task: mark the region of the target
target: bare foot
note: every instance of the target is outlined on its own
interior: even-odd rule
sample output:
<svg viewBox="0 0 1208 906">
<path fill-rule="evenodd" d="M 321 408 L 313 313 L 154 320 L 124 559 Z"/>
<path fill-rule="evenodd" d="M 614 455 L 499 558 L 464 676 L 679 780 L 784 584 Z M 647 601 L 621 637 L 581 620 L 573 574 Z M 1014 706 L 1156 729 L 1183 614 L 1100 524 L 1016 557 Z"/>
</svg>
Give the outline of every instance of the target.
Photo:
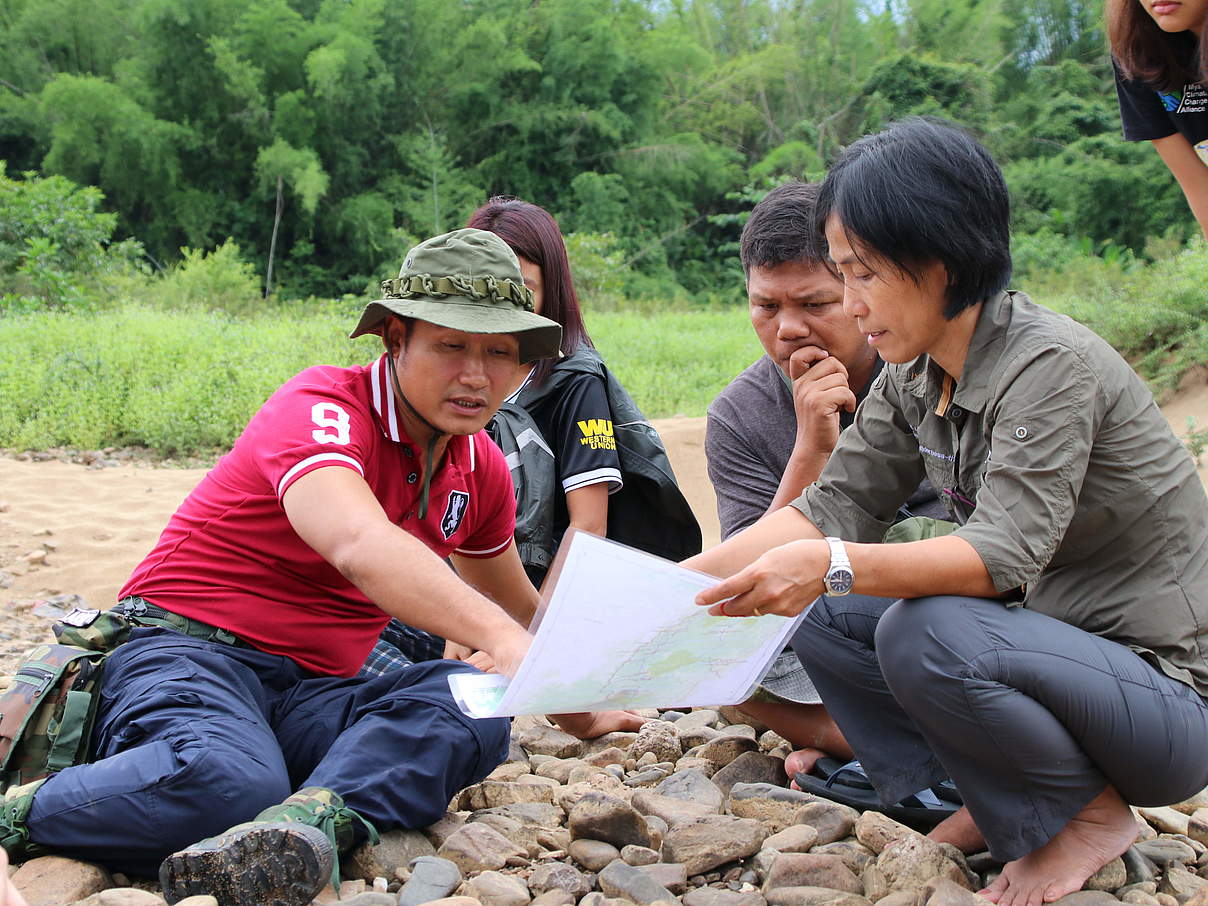
<svg viewBox="0 0 1208 906">
<path fill-rule="evenodd" d="M 792 789 L 800 789 L 794 778 L 799 773 L 809 773 L 820 758 L 826 757 L 827 753 L 819 749 L 806 747 L 792 752 L 786 757 L 784 767 Z"/>
<path fill-rule="evenodd" d="M 965 854 L 969 854 L 983 851 L 986 847 L 985 839 L 971 817 L 967 809 L 962 807 L 935 827 L 927 836 L 937 842 L 953 844 Z"/>
<path fill-rule="evenodd" d="M 1025 856 L 1006 865 L 1001 875 L 987 888 L 978 893 L 1001 906 L 1039 906 L 1081 889 L 1088 878 L 1112 859 L 1122 854 L 1136 838 L 1137 825 L 1129 808 L 1113 787 L 1108 786 L 1047 843 Z"/>
</svg>

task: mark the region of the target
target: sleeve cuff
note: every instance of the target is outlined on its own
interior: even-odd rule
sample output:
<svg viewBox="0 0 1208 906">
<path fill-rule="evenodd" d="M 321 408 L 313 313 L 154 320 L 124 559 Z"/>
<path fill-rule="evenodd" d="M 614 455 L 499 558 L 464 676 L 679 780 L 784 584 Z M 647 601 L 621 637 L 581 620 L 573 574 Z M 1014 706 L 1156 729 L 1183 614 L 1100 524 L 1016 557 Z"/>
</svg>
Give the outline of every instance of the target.
<svg viewBox="0 0 1208 906">
<path fill-rule="evenodd" d="M 1035 580 L 1042 571 L 1033 564 L 1021 564 L 1017 557 L 1010 557 L 1011 549 L 1003 544 L 992 527 L 971 523 L 958 528 L 953 534 L 961 538 L 973 548 L 981 559 L 997 591 L 1001 593 L 1025 586 Z"/>
<path fill-rule="evenodd" d="M 606 482 L 610 482 L 609 494 L 617 493 L 623 486 L 623 480 L 620 472 L 617 468 L 606 467 L 576 474 L 563 479 L 562 486 L 564 493 L 595 484 Z"/>
<path fill-rule="evenodd" d="M 884 522 L 873 517 L 856 507 L 852 502 L 840 498 L 817 484 L 812 484 L 791 504 L 825 534 L 842 538 L 849 541 L 864 543 L 880 543 L 893 522 Z"/>
</svg>

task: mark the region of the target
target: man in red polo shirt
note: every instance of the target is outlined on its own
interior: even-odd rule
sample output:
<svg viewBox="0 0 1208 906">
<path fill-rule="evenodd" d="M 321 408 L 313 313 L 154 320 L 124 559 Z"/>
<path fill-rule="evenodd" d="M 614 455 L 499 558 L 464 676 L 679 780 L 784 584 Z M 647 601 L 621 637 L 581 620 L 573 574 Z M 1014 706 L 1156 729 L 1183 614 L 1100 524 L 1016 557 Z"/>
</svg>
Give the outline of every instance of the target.
<svg viewBox="0 0 1208 906">
<path fill-rule="evenodd" d="M 488 774 L 507 754 L 506 720 L 471 720 L 456 707 L 447 684 L 450 673 L 474 668 L 454 660 L 433 661 L 369 679 L 355 675 L 390 615 L 439 635 L 511 673 L 528 650 L 527 625 L 538 600 L 513 548 L 514 494 L 504 457 L 482 429 L 514 383 L 521 364 L 558 353 L 561 327 L 535 313 L 513 252 L 491 232 L 460 230 L 422 243 L 408 254 L 398 279 L 384 282 L 384 298 L 368 305 L 353 335 L 381 334 L 387 351 L 368 367 L 311 367 L 285 383 L 259 410 L 232 449 L 189 496 L 123 589 L 118 607 L 138 628 L 107 660 L 93 742 L 96 759 L 14 792 L 0 812 L 5 840 L 22 840 L 24 852 L 49 849 L 142 875 L 158 869 L 168 903 L 205 892 L 224 904 L 307 904 L 329 879 L 339 852 L 380 829 L 425 826 L 440 817 L 453 793 Z M 633 715 L 614 713 L 565 716 L 566 728 L 585 736 L 633 726 Z"/>
</svg>

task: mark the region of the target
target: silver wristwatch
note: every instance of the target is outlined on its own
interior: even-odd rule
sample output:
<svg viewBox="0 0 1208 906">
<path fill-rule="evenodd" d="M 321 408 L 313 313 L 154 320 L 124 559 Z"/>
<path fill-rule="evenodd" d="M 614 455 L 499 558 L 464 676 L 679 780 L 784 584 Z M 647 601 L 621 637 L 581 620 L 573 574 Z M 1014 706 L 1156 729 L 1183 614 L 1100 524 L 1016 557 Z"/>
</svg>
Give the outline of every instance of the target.
<svg viewBox="0 0 1208 906">
<path fill-rule="evenodd" d="M 823 579 L 824 585 L 828 594 L 834 596 L 846 595 L 851 591 L 854 583 L 854 573 L 842 540 L 836 537 L 825 537 L 830 549 L 830 565 Z"/>
</svg>

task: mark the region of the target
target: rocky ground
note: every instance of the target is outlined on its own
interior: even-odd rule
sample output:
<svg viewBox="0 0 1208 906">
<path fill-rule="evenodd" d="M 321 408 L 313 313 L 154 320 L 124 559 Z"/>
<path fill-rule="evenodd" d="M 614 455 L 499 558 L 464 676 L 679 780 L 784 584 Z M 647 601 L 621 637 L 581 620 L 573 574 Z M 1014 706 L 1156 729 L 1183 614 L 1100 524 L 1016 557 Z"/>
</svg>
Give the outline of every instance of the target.
<svg viewBox="0 0 1208 906">
<path fill-rule="evenodd" d="M 509 759 L 482 782 L 459 793 L 443 820 L 422 831 L 388 832 L 378 847 L 362 847 L 344 859 L 340 894 L 329 888 L 313 902 L 413 906 L 439 900 L 441 906 L 651 906 L 656 903 L 715 906 L 986 906 L 975 894 L 1000 868 L 985 854 L 965 858 L 952 846 L 940 845 L 874 811 L 862 812 L 787 788 L 782 764 L 789 747 L 776 733 L 748 723 L 733 709 L 654 713 L 639 733 L 615 733 L 584 744 L 535 718 L 517 719 Z M 1065 906 L 1208 906 L 1208 824 L 1208 795 L 1171 808 L 1139 809 L 1137 844 L 1094 876 L 1083 890 L 1058 901 Z M 112 875 L 98 866 L 45 856 L 15 868 L 14 880 L 33 906 L 159 906 L 162 902 L 152 881 Z M 210 897 L 193 897 L 185 906 L 215 904 Z"/>
</svg>

